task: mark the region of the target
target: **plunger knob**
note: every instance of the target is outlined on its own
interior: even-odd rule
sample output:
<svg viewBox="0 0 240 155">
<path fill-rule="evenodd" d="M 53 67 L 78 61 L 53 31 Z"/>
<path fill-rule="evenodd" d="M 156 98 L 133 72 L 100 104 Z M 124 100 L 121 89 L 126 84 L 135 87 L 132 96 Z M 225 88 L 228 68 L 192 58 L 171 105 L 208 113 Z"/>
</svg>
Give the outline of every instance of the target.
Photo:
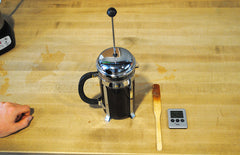
<svg viewBox="0 0 240 155">
<path fill-rule="evenodd" d="M 107 13 L 109 17 L 113 17 L 117 14 L 117 10 L 114 8 L 112 7 L 108 9 L 107 12 Z"/>
</svg>

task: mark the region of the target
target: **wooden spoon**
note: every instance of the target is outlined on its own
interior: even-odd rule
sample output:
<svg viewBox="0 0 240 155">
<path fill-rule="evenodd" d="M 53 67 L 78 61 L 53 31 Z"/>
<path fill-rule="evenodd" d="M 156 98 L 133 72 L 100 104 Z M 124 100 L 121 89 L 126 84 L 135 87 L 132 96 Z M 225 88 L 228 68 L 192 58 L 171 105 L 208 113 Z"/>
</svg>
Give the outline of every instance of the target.
<svg viewBox="0 0 240 155">
<path fill-rule="evenodd" d="M 157 146 L 157 150 L 160 151 L 162 150 L 162 146 L 161 129 L 161 125 L 160 121 L 161 115 L 161 101 L 160 88 L 159 84 L 153 84 L 152 89 L 153 102 L 154 112 L 156 124 L 156 136 Z"/>
</svg>

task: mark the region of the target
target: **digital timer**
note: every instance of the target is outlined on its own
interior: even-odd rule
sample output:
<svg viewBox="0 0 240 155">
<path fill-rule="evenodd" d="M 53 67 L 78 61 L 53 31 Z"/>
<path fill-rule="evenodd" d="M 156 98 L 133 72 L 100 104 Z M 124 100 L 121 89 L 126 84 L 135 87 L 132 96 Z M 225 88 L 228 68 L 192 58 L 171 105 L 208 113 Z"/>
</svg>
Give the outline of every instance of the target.
<svg viewBox="0 0 240 155">
<path fill-rule="evenodd" d="M 170 129 L 175 129 L 179 128 L 186 129 L 188 127 L 187 124 L 186 112 L 185 109 L 168 109 L 168 124 Z"/>
</svg>

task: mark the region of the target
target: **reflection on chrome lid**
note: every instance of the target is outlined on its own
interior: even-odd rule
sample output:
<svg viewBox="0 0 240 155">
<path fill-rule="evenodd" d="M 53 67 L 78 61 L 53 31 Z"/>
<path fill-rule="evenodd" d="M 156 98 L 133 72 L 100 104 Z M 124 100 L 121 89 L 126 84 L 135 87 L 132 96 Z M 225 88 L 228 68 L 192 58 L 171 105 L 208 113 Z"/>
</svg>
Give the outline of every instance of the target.
<svg viewBox="0 0 240 155">
<path fill-rule="evenodd" d="M 122 78 L 126 77 L 130 74 L 135 70 L 136 62 L 135 58 L 134 57 L 129 51 L 125 49 L 120 47 L 116 47 L 116 52 L 117 56 L 114 56 L 114 50 L 113 48 L 109 48 L 103 51 L 99 56 L 96 63 L 98 71 L 104 76 L 115 79 L 116 78 Z"/>
</svg>

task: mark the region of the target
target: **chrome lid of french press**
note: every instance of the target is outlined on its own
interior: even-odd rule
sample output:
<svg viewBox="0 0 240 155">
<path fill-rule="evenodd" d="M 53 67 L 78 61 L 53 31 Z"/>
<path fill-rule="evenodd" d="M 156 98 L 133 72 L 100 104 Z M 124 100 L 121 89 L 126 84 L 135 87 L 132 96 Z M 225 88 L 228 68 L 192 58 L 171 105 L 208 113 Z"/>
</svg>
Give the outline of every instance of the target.
<svg viewBox="0 0 240 155">
<path fill-rule="evenodd" d="M 126 49 L 119 47 L 115 47 L 116 52 L 114 52 L 114 48 L 112 47 L 113 48 L 109 48 L 103 51 L 99 56 L 96 63 L 99 74 L 102 79 L 106 81 L 121 81 L 132 77 L 135 71 L 136 63 L 136 61 L 133 55 Z"/>
</svg>

